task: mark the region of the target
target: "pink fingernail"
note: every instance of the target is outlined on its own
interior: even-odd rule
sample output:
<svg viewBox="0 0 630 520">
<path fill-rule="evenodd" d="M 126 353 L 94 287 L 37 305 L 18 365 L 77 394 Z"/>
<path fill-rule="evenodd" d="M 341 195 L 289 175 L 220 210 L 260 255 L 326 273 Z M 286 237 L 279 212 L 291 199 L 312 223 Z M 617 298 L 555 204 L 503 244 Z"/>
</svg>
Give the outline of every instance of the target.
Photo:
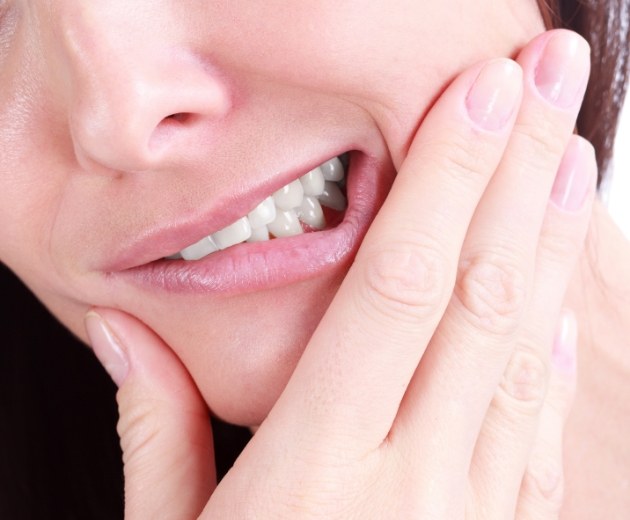
<svg viewBox="0 0 630 520">
<path fill-rule="evenodd" d="M 120 387 L 124 381 L 129 371 L 129 365 L 126 353 L 101 316 L 90 310 L 85 317 L 85 326 L 88 337 L 93 350 L 96 356 L 116 384 Z"/>
<path fill-rule="evenodd" d="M 590 189 L 594 182 L 593 175 L 594 156 L 595 152 L 593 147 L 587 140 L 574 138 L 570 140 L 557 172 L 551 194 L 551 201 L 560 208 L 569 211 L 578 211 L 583 207 Z"/>
<path fill-rule="evenodd" d="M 554 365 L 558 371 L 569 374 L 575 372 L 577 363 L 577 339 L 578 335 L 577 326 L 577 321 L 575 315 L 571 310 L 563 309 L 558 320 L 552 353 L 552 360 Z"/>
<path fill-rule="evenodd" d="M 562 108 L 568 108 L 574 105 L 581 97 L 586 87 L 590 65 L 590 53 L 588 45 L 583 38 L 570 31 L 563 30 L 556 33 L 547 43 L 542 53 L 535 71 L 535 83 L 540 93 L 553 104 Z"/>
<path fill-rule="evenodd" d="M 508 59 L 498 59 L 489 62 L 483 67 L 466 97 L 466 106 L 471 119 L 478 125 L 486 130 L 497 131 L 505 127 L 514 112 L 520 100 L 522 88 L 522 71 L 516 62 Z"/>
</svg>

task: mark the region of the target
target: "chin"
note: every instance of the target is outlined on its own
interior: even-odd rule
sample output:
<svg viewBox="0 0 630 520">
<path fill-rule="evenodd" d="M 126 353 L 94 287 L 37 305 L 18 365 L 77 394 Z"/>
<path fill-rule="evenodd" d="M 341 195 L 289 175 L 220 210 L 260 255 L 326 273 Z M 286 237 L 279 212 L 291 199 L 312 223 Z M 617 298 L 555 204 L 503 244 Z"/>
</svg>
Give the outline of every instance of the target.
<svg viewBox="0 0 630 520">
<path fill-rule="evenodd" d="M 145 319 L 153 323 L 152 327 L 166 341 L 179 357 L 191 376 L 213 414 L 226 422 L 246 426 L 256 426 L 262 423 L 281 394 L 290 378 L 319 322 L 325 313 L 349 267 L 348 263 L 328 275 L 267 291 L 225 299 L 222 305 L 209 305 L 207 313 L 198 307 L 196 313 L 184 312 L 170 324 L 165 320 Z M 197 316 L 213 315 L 214 319 L 204 321 Z M 184 313 L 190 316 L 183 328 Z"/>
</svg>

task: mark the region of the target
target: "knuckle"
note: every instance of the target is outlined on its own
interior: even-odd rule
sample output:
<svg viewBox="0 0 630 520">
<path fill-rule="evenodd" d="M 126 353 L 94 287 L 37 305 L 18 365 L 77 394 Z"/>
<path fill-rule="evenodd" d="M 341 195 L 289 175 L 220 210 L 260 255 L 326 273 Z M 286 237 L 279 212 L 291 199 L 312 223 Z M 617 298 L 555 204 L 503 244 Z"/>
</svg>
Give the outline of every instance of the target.
<svg viewBox="0 0 630 520">
<path fill-rule="evenodd" d="M 550 410 L 558 416 L 558 417 L 563 419 L 567 417 L 572 407 L 576 391 L 576 379 L 572 377 L 565 378 L 559 377 L 554 379 L 551 379 L 547 397 L 547 404 L 544 406 L 549 406 Z"/>
<path fill-rule="evenodd" d="M 442 261 L 441 256 L 432 248 L 402 243 L 377 251 L 365 258 L 361 296 L 368 305 L 380 315 L 407 322 L 415 322 L 434 315 L 445 298 L 445 290 L 447 283 L 446 262 Z"/>
<path fill-rule="evenodd" d="M 481 181 L 485 184 L 491 172 L 487 164 L 489 149 L 492 145 L 483 139 L 472 138 L 470 134 L 465 134 L 459 128 L 455 127 L 450 129 L 447 139 L 443 138 L 428 140 L 423 148 L 423 162 L 429 167 L 444 173 L 458 183 L 471 183 L 475 184 Z"/>
<path fill-rule="evenodd" d="M 455 143 L 444 149 L 440 156 L 443 163 L 443 168 L 445 172 L 459 182 L 478 181 L 481 177 L 485 180 L 487 168 L 482 167 L 484 157 L 483 148 L 480 143 L 471 145 L 471 141 L 458 134 L 459 138 L 455 139 Z"/>
<path fill-rule="evenodd" d="M 555 263 L 562 264 L 575 259 L 583 244 L 583 236 L 578 236 L 574 233 L 567 233 L 560 229 L 554 229 L 553 226 L 545 226 L 539 240 L 539 250 L 541 255 Z"/>
<path fill-rule="evenodd" d="M 503 375 L 499 388 L 499 393 L 508 398 L 504 403 L 504 407 L 517 412 L 534 415 L 538 414 L 546 398 L 549 370 L 547 364 L 536 354 L 518 348 L 513 354 Z"/>
<path fill-rule="evenodd" d="M 526 302 L 527 288 L 526 278 L 520 269 L 515 266 L 513 261 L 507 259 L 506 255 L 492 254 L 479 254 L 460 261 L 458 276 L 455 291 L 455 295 L 465 311 L 465 316 L 476 327 L 498 335 L 505 335 L 514 333 L 519 326 L 520 318 Z"/>
<path fill-rule="evenodd" d="M 131 402 L 127 401 L 120 404 L 120 414 L 117 429 L 123 454 L 123 463 L 128 466 L 132 461 L 137 464 L 143 459 L 151 456 L 151 449 L 155 446 L 161 427 L 161 421 L 156 417 L 159 407 L 157 403 L 150 399 L 144 399 Z"/>
<path fill-rule="evenodd" d="M 564 497 L 564 483 L 563 470 L 561 464 L 556 460 L 551 457 L 547 459 L 540 459 L 530 462 L 523 478 L 521 492 L 540 507 L 547 513 L 552 512 L 559 512 L 562 506 Z"/>
<path fill-rule="evenodd" d="M 518 156 L 524 158 L 527 162 L 538 168 L 549 169 L 549 165 L 558 163 L 563 154 L 566 143 L 563 138 L 563 134 L 559 132 L 558 127 L 552 119 L 543 116 L 535 119 L 535 124 L 531 123 L 530 124 L 524 123 L 519 126 L 518 130 L 520 138 L 517 142 Z"/>
</svg>

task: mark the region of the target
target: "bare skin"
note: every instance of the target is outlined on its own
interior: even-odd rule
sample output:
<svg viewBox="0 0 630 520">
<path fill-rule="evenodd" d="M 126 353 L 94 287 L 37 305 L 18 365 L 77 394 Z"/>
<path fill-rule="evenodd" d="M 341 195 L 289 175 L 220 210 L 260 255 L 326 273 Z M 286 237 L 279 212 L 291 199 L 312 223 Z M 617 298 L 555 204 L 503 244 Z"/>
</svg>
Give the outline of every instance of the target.
<svg viewBox="0 0 630 520">
<path fill-rule="evenodd" d="M 344 265 L 327 276 L 245 298 L 147 298 L 140 290 L 120 290 L 100 271 L 109 272 L 100 260 L 109 257 L 121 240 L 144 235 L 154 222 L 180 223 L 192 211 L 233 193 L 234 176 L 254 189 L 259 176 L 270 178 L 280 170 L 321 153 L 335 153 L 321 134 L 321 128 L 335 128 L 354 147 L 353 141 L 368 141 L 375 154 L 392 158 L 393 165 L 383 166 L 383 177 L 404 163 L 420 115 L 428 108 L 446 82 L 468 64 L 493 56 L 514 56 L 542 27 L 533 1 L 503 3 L 466 1 L 416 3 L 402 0 L 392 9 L 391 2 L 370 3 L 373 9 L 361 9 L 360 31 L 347 31 L 348 22 L 355 19 L 355 1 L 344 2 L 346 17 L 340 16 L 338 2 L 319 2 L 316 9 L 308 2 L 250 2 L 248 11 L 229 3 L 210 4 L 216 11 L 202 9 L 204 3 L 188 2 L 190 16 L 179 18 L 181 3 L 164 1 L 138 3 L 145 10 L 127 11 L 127 2 L 82 3 L 82 9 L 73 1 L 8 3 L 23 20 L 10 42 L 9 51 L 1 55 L 2 63 L 12 73 L 2 78 L 0 120 L 3 120 L 2 149 L 8 151 L 0 166 L 6 188 L 0 205 L 0 259 L 11 266 L 76 334 L 83 334 L 83 315 L 92 305 L 120 309 L 142 321 L 166 342 L 156 352 L 166 353 L 164 364 L 167 367 L 177 355 L 184 366 L 180 380 L 194 398 L 200 392 L 205 402 L 198 400 L 192 408 L 205 418 L 205 404 L 225 418 L 242 424 L 257 424 L 265 418 L 295 367 L 305 345 L 313 343 L 310 367 L 338 367 L 324 358 L 328 352 L 335 359 L 336 351 L 329 352 L 320 332 L 319 343 L 308 340 L 346 273 Z M 605 418 L 616 416 L 610 395 L 620 396 L 624 378 L 608 373 L 623 365 L 614 357 L 614 346 L 623 344 L 623 329 L 615 331 L 610 322 L 612 311 L 619 312 L 619 303 L 600 293 L 595 278 L 584 275 L 577 285 L 597 304 L 580 310 L 582 328 L 591 327 L 599 341 L 609 335 L 604 351 L 593 361 L 588 356 L 595 351 L 590 336 L 582 337 L 586 353 L 581 366 L 593 371 L 583 375 L 566 451 L 576 457 L 569 462 L 569 517 L 598 518 L 606 505 L 612 513 L 625 510 L 619 501 L 586 486 L 600 485 L 618 498 L 623 490 L 612 485 L 621 481 L 623 456 L 610 448 L 624 433 L 620 423 L 609 423 Z M 542 219 L 548 189 L 574 123 L 576 103 L 562 103 L 557 111 L 549 111 L 531 87 L 524 99 L 529 100 L 516 134 L 521 145 L 508 149 L 507 158 L 513 158 L 481 206 L 486 208 L 470 229 L 476 232 L 465 250 L 474 261 L 476 250 L 471 245 L 485 240 L 505 253 L 505 242 L 512 246 L 513 230 L 496 229 L 493 224 L 511 222 L 517 226 L 532 205 L 525 202 L 525 194 L 538 204 L 537 218 Z M 444 108 L 424 135 L 424 154 L 416 156 L 416 166 L 403 168 L 408 173 L 400 178 L 414 178 L 409 172 L 417 171 L 435 184 L 408 185 L 397 193 L 438 194 L 419 206 L 426 209 L 442 194 L 432 214 L 417 219 L 415 203 L 402 212 L 404 195 L 392 199 L 388 226 L 381 220 L 368 243 L 374 248 L 363 255 L 360 267 L 385 239 L 393 239 L 399 222 L 424 223 L 421 232 L 435 232 L 437 225 L 430 225 L 467 180 L 441 175 L 440 161 L 471 141 L 467 133 L 459 142 L 451 142 L 453 131 L 444 132 L 445 149 L 433 156 L 425 142 L 435 142 L 435 121 L 453 121 Z M 432 451 L 416 439 L 445 441 L 439 429 L 428 430 L 387 415 L 400 404 L 400 395 L 390 396 L 394 385 L 381 378 L 384 392 L 375 392 L 373 371 L 364 371 L 365 382 L 357 379 L 355 359 L 347 359 L 348 379 L 316 387 L 327 388 L 340 404 L 348 396 L 363 397 L 373 419 L 375 401 L 383 400 L 378 440 L 391 428 L 405 433 L 414 449 Z M 529 430 L 520 438 L 494 444 L 513 454 L 511 501 L 504 503 L 506 479 L 497 478 L 497 471 L 481 453 L 479 467 L 485 471 L 471 480 L 495 485 L 495 496 L 487 497 L 488 484 L 479 486 L 476 504 L 487 519 L 487 504 L 495 506 L 495 518 L 505 518 L 520 494 L 521 511 L 537 509 L 530 496 L 537 492 L 518 488 L 528 456 L 524 448 L 537 432 L 527 420 Z M 532 307 L 541 313 L 527 317 L 525 329 L 545 327 L 543 346 L 547 346 L 578 247 L 540 277 L 554 283 L 540 283 L 542 296 L 555 284 L 553 304 Z M 452 401 L 439 375 L 439 368 L 460 369 L 466 352 L 455 351 L 441 366 L 435 353 L 449 350 L 435 345 L 424 365 L 426 374 L 437 370 L 436 385 L 444 394 L 426 392 L 420 383 L 414 384 L 407 398 L 407 410 L 432 405 L 441 409 Z M 179 139 L 177 132 L 171 148 L 159 148 L 168 142 L 171 114 L 200 114 L 218 128 L 212 148 L 190 147 L 189 136 Z M 283 451 L 296 437 L 288 435 L 286 425 L 305 410 L 295 383 L 276 411 L 276 421 L 267 422 L 265 438 Z M 487 345 L 491 331 L 472 327 L 474 341 L 465 340 L 462 330 L 472 329 L 456 309 L 450 311 L 456 326 L 444 329 L 451 345 Z M 408 490 L 409 505 L 427 512 L 430 507 L 456 506 L 445 501 L 418 497 L 417 489 L 432 491 L 425 484 L 435 478 L 436 471 L 418 477 L 417 488 Z M 452 279 L 457 269 L 456 259 L 472 214 L 461 215 L 462 204 L 452 205 L 453 212 L 445 222 L 458 221 L 461 241 L 450 243 L 449 266 Z M 347 319 L 365 284 L 357 267 L 335 309 L 346 312 Z M 555 235 L 581 237 L 587 221 L 583 213 L 572 224 L 552 211 Z M 502 358 L 492 366 L 495 377 L 480 400 L 491 398 L 515 340 L 509 334 L 503 340 Z M 267 468 L 256 466 L 275 453 L 259 445 L 250 451 L 249 472 L 258 469 L 267 476 Z M 130 495 L 138 506 L 160 504 L 134 492 L 133 483 L 146 483 L 145 475 L 130 469 Z M 471 356 L 465 374 L 472 388 L 483 378 L 480 356 Z M 603 248 L 619 247 L 617 238 L 609 236 L 602 216 L 596 218 L 595 230 L 605 237 L 599 244 Z M 190 511 L 199 511 L 213 485 L 199 481 L 198 493 L 190 501 Z M 521 143 L 556 143 L 554 152 L 542 169 L 537 161 L 549 146 L 531 149 Z M 263 121 L 257 134 L 267 137 L 269 146 L 251 147 L 252 119 Z M 364 507 L 372 512 L 372 468 L 360 467 L 367 479 Z M 600 265 L 618 287 L 622 263 Z M 372 461 L 383 454 L 390 467 L 397 469 L 396 453 L 379 446 Z M 149 104 L 131 86 L 159 86 Z M 400 363 L 407 382 L 417 364 L 417 356 Z M 499 30 L 492 33 L 497 39 L 477 38 L 490 19 Z M 532 182 L 518 184 L 521 164 L 529 164 Z M 531 222 L 520 231 L 529 238 L 530 252 L 536 247 Z M 173 62 L 161 69 L 152 59 L 165 53 Z M 605 429 L 611 440 L 585 433 L 585 428 Z M 495 172 L 488 159 L 479 169 L 487 180 Z M 529 274 L 535 267 L 524 261 L 517 246 L 518 265 Z M 355 335 L 348 344 L 365 347 L 365 338 L 349 327 Z M 447 465 L 437 465 L 446 480 L 456 474 Z M 303 369 L 295 380 L 320 382 Z M 424 453 L 418 453 L 413 468 L 426 468 Z M 375 345 L 374 367 L 378 372 L 382 345 Z M 573 140 L 572 152 L 583 158 L 584 146 Z M 231 74 L 207 74 L 215 63 Z M 562 130 L 530 136 L 561 122 Z M 333 335 L 337 324 L 330 318 L 323 328 Z M 602 421 L 594 421 L 592 408 L 604 409 Z M 522 63 L 531 77 L 535 68 L 530 58 Z M 304 300 L 313 302 L 309 313 L 299 314 Z M 381 338 L 390 339 L 392 325 L 380 329 Z M 582 443 L 599 448 L 582 457 Z M 142 385 L 120 390 L 129 398 Z M 457 234 L 442 233 L 436 243 L 443 243 Z M 126 46 L 129 33 L 143 45 Z M 281 483 L 295 484 L 280 466 L 278 474 L 287 480 Z M 438 39 L 445 41 L 436 54 L 430 46 Z M 130 432 L 123 429 L 123 444 L 129 449 Z M 557 463 L 561 459 L 558 451 L 550 450 L 549 458 Z M 242 316 L 256 310 L 256 320 L 243 321 Z M 141 353 L 134 371 L 147 366 Z M 162 250 L 160 258 L 188 244 Z M 446 420 L 441 427 L 451 435 L 455 430 Z M 329 53 L 326 41 L 345 53 Z M 436 323 L 443 315 L 433 308 L 431 319 Z M 179 482 L 189 492 L 193 487 L 188 478 Z M 399 383 L 400 372 L 383 375 Z M 138 518 L 153 517 L 139 506 Z M 424 331 L 423 349 L 434 329 Z M 450 377 L 456 391 L 464 380 Z M 179 500 L 186 501 L 176 487 L 170 489 Z M 295 150 L 313 149 L 296 159 Z M 416 356 L 416 336 L 408 351 Z M 479 436 L 494 441 L 486 428 Z M 260 13 L 272 13 L 262 25 Z M 185 78 L 186 89 L 172 79 Z M 151 476 L 163 484 L 163 472 Z M 547 449 L 545 436 L 535 442 Z M 483 190 L 479 185 L 473 195 L 479 199 Z M 474 203 L 469 192 L 461 202 Z M 474 290 L 460 292 L 464 297 L 476 294 Z M 503 426 L 501 433 L 508 434 L 515 429 Z M 482 422 L 483 406 L 474 419 Z M 461 432 L 469 431 L 469 423 L 460 425 Z M 241 154 L 238 161 L 231 160 L 237 149 Z M 137 451 L 126 451 L 128 462 Z M 442 107 L 455 106 L 453 97 Z M 164 385 L 153 388 L 159 397 Z M 164 499 L 165 493 L 155 493 L 155 499 Z M 171 402 L 179 410 L 181 398 Z M 452 495 L 449 485 L 441 493 Z M 466 95 L 462 86 L 458 101 Z M 278 53 L 276 47 L 292 51 Z"/>
<path fill-rule="evenodd" d="M 540 56 L 557 60 L 549 71 L 565 70 L 579 90 L 584 87 L 586 49 L 567 33 L 550 33 L 533 40 L 518 57 L 523 73 L 523 97 L 512 135 L 505 148 L 504 124 L 475 112 L 476 93 L 466 95 L 471 79 L 479 76 L 478 66 L 466 71 L 446 90 L 418 131 L 387 200 L 363 242 L 357 258 L 308 345 L 279 400 L 224 480 L 217 487 L 211 472 L 212 448 L 203 402 L 186 369 L 162 340 L 132 317 L 102 308 L 87 316 L 86 325 L 94 350 L 119 386 L 120 434 L 124 454 L 128 518 L 143 518 L 185 511 L 193 518 L 203 509 L 202 518 L 436 518 L 497 519 L 556 518 L 562 501 L 561 427 L 568 406 L 569 367 L 574 365 L 569 341 L 555 341 L 554 355 L 571 361 L 546 368 L 551 352 L 543 346 L 550 341 L 566 287 L 588 223 L 594 180 L 593 156 L 584 140 L 572 135 L 578 91 L 562 90 L 568 96 L 556 97 L 545 85 Z M 559 135 L 529 138 L 529 131 L 546 127 L 531 124 L 534 112 L 570 138 L 548 202 L 550 178 L 544 174 L 565 146 Z M 461 97 L 466 97 L 471 116 L 481 115 L 486 132 L 464 130 L 467 139 L 457 139 L 460 126 L 468 127 L 458 114 Z M 441 139 L 457 141 L 458 158 L 441 159 Z M 576 54 L 572 70 L 563 59 L 556 42 Z M 506 61 L 491 61 L 483 71 L 505 74 Z M 488 187 L 482 179 L 495 168 L 492 158 L 498 151 L 503 155 Z M 444 241 L 448 243 L 450 262 L 435 261 Z M 531 285 L 523 284 L 522 269 L 535 269 Z M 485 191 L 479 204 L 468 196 L 470 188 Z M 521 76 L 503 80 L 518 93 Z M 409 223 L 394 238 L 392 222 Z M 438 231 L 441 241 L 426 238 Z M 506 262 L 497 272 L 494 262 Z M 549 393 L 545 380 L 551 371 Z"/>
<path fill-rule="evenodd" d="M 464 68 L 483 59 L 514 55 L 544 29 L 535 0 L 505 2 L 454 0 L 448 2 L 384 1 L 367 3 L 358 0 L 307 2 L 249 2 L 247 8 L 228 2 L 137 1 L 132 11 L 125 0 L 77 4 L 76 0 L 47 2 L 3 1 L 2 32 L 0 90 L 0 176 L 7 188 L 0 193 L 0 260 L 16 272 L 61 321 L 83 339 L 83 315 L 93 305 L 119 309 L 137 317 L 160 335 L 186 364 L 210 407 L 226 421 L 249 426 L 259 423 L 270 410 L 345 273 L 349 262 L 340 262 L 303 282 L 251 291 L 238 297 L 217 293 L 192 294 L 142 288 L 124 280 L 112 284 L 113 259 L 150 234 L 169 228 L 178 230 L 176 238 L 139 260 L 142 264 L 170 255 L 242 216 L 289 179 L 346 150 L 358 149 L 380 162 L 373 177 L 386 184 L 401 163 L 420 120 L 442 89 Z M 178 113 L 196 114 L 174 134 L 171 116 Z M 498 30 L 479 36 L 488 23 Z M 439 40 L 439 54 L 431 47 Z"/>
<path fill-rule="evenodd" d="M 630 445 L 627 440 L 630 429 L 630 282 L 630 244 L 617 227 L 601 203 L 596 202 L 586 250 L 577 268 L 567 295 L 566 304 L 576 311 L 580 329 L 577 395 L 566 427 L 564 454 L 566 458 L 565 472 L 567 493 L 563 517 L 568 519 L 621 518 L 630 508 Z"/>
</svg>

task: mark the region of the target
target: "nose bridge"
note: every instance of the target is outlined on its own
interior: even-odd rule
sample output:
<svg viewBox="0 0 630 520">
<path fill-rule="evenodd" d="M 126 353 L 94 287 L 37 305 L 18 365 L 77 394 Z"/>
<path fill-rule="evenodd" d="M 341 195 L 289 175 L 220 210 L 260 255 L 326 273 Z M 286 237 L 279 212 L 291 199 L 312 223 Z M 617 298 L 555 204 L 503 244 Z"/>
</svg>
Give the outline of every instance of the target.
<svg viewBox="0 0 630 520">
<path fill-rule="evenodd" d="M 130 18 L 122 19 L 89 6 L 108 3 L 95 2 L 85 6 L 64 17 L 64 48 L 70 82 L 69 124 L 78 159 L 89 159 L 115 171 L 139 171 L 159 166 L 161 162 L 179 152 L 190 140 L 190 133 L 201 129 L 205 120 L 223 117 L 230 108 L 230 96 L 225 84 L 213 68 L 173 35 L 150 30 L 151 17 L 135 25 Z"/>
</svg>

